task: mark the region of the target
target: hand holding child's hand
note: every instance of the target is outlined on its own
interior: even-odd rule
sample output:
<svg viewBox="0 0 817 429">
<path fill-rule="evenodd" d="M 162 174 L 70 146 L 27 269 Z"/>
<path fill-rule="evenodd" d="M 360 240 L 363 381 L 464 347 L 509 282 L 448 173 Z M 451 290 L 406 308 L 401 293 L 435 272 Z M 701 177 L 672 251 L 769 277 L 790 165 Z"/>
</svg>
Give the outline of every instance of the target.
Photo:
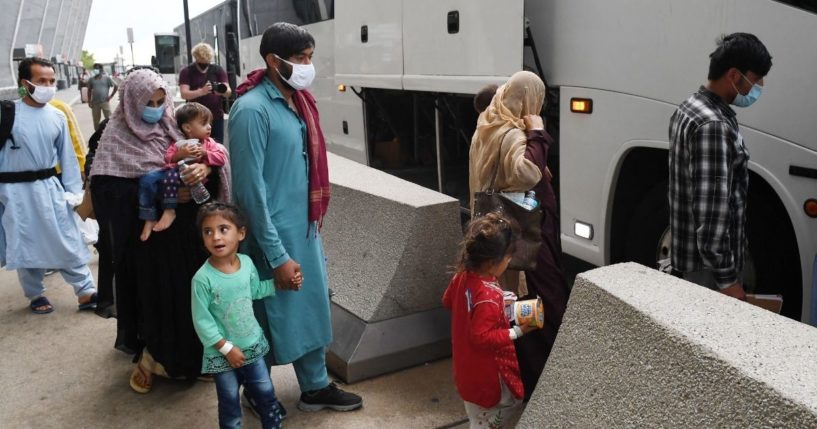
<svg viewBox="0 0 817 429">
<path fill-rule="evenodd" d="M 226 356 L 225 356 L 229 363 L 232 368 L 238 368 L 244 365 L 245 357 L 241 350 L 238 346 L 234 346 Z"/>
<path fill-rule="evenodd" d="M 274 274 L 276 287 L 279 289 L 296 291 L 299 290 L 303 281 L 303 276 L 300 264 L 291 259 L 275 269 Z"/>
</svg>

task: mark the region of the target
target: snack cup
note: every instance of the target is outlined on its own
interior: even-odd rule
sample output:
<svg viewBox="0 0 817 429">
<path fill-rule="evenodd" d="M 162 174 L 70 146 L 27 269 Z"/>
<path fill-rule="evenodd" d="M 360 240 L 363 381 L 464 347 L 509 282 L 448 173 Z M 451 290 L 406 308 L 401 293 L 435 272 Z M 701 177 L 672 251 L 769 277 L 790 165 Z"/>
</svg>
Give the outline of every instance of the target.
<svg viewBox="0 0 817 429">
<path fill-rule="evenodd" d="M 517 326 L 535 326 L 541 329 L 544 325 L 544 311 L 543 304 L 540 298 L 536 298 L 538 299 L 518 301 L 514 303 L 514 321 Z"/>
</svg>

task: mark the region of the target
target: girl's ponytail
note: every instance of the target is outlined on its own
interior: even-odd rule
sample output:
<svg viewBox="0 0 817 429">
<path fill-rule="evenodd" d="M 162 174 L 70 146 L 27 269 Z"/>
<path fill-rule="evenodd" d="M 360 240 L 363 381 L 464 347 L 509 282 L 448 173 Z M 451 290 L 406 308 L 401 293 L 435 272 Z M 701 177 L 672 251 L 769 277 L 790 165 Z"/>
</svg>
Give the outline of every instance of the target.
<svg viewBox="0 0 817 429">
<path fill-rule="evenodd" d="M 473 219 L 467 226 L 464 238 L 461 244 L 457 267 L 457 271 L 473 271 L 487 263 L 497 263 L 508 254 L 513 251 L 515 232 L 517 228 L 514 222 L 497 213 L 489 213 L 479 218 Z"/>
</svg>

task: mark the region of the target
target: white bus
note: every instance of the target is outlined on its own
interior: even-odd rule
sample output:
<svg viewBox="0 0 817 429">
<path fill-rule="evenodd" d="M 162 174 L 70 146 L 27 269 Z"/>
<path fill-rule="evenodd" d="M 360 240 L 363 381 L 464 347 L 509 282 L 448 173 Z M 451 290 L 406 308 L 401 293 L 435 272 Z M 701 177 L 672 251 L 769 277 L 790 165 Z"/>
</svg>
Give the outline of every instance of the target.
<svg viewBox="0 0 817 429">
<path fill-rule="evenodd" d="M 342 0 L 333 5 L 333 18 L 306 26 L 317 39 L 315 61 L 319 77 L 313 90 L 319 100 L 323 127 L 331 151 L 458 198 L 466 205 L 468 148 L 477 117 L 470 99 L 486 83 L 502 83 L 513 73 L 526 68 L 541 74 L 549 87 L 548 128 L 559 140 L 550 157 L 560 203 L 562 247 L 567 255 L 597 266 L 632 260 L 653 267 L 668 256 L 667 159 L 669 118 L 677 105 L 705 82 L 710 54 L 719 35 L 740 31 L 756 34 L 770 50 L 774 64 L 766 80 L 763 98 L 749 109 L 737 110 L 742 132 L 751 153 L 746 290 L 784 295 L 784 315 L 817 325 L 817 220 L 807 209 L 817 203 L 817 48 L 817 1 L 727 0 L 372 0 Z M 258 36 L 241 41 L 242 73 L 261 65 Z M 591 113 L 571 112 L 571 99 L 593 100 Z"/>
</svg>

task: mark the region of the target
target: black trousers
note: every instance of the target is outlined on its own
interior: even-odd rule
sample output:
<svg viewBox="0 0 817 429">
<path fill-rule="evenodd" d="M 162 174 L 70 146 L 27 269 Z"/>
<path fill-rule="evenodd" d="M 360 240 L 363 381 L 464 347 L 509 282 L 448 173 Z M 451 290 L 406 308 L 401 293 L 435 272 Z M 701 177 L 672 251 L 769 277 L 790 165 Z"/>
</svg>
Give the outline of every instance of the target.
<svg viewBox="0 0 817 429">
<path fill-rule="evenodd" d="M 98 241 L 96 247 L 99 254 L 99 264 L 97 285 L 98 289 L 98 299 L 97 314 L 103 317 L 110 317 L 116 315 L 115 298 L 135 299 L 135 297 L 116 297 L 114 284 L 116 275 L 127 276 L 126 272 L 116 272 L 125 269 L 123 262 L 124 251 L 129 240 L 138 239 L 138 235 L 134 237 L 134 231 L 138 231 L 138 218 L 136 209 L 138 200 L 138 179 L 131 179 L 108 176 L 94 176 L 91 181 L 91 193 L 94 210 L 100 228 Z"/>
</svg>

